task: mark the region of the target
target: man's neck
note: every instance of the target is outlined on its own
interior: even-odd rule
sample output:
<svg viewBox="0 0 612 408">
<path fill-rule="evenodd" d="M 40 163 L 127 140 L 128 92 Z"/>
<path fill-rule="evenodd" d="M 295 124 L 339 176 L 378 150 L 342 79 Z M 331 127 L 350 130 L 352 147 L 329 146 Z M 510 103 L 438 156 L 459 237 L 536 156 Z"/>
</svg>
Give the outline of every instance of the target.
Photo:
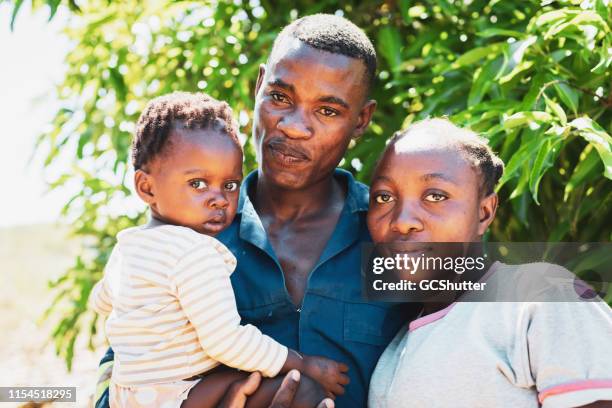
<svg viewBox="0 0 612 408">
<path fill-rule="evenodd" d="M 270 182 L 259 172 L 254 197 L 254 205 L 260 216 L 270 216 L 279 221 L 293 221 L 324 213 L 332 208 L 344 205 L 345 191 L 333 174 L 306 188 L 298 190 L 285 189 Z"/>
</svg>

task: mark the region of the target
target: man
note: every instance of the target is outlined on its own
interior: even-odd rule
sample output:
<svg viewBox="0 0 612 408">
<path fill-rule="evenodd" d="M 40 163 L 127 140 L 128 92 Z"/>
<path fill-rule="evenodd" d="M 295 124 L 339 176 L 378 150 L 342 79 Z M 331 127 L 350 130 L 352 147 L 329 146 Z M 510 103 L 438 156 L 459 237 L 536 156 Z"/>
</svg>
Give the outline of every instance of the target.
<svg viewBox="0 0 612 408">
<path fill-rule="evenodd" d="M 321 355 L 348 364 L 351 382 L 336 402 L 337 407 L 365 407 L 370 376 L 381 353 L 407 317 L 399 306 L 364 302 L 361 293 L 360 264 L 361 241 L 369 240 L 365 219 L 368 203 L 368 188 L 355 181 L 350 173 L 336 168 L 352 139 L 360 136 L 367 128 L 377 103 L 367 97 L 376 71 L 376 54 L 367 36 L 351 22 L 340 17 L 319 14 L 302 18 L 287 26 L 277 37 L 267 63 L 261 66 L 256 86 L 253 137 L 257 152 L 258 169 L 246 177 L 242 185 L 238 213 L 232 225 L 217 237 L 236 255 L 238 265 L 231 278 L 243 324 L 250 323 L 288 347 L 313 355 Z M 103 397 L 96 406 L 106 406 Z"/>
</svg>

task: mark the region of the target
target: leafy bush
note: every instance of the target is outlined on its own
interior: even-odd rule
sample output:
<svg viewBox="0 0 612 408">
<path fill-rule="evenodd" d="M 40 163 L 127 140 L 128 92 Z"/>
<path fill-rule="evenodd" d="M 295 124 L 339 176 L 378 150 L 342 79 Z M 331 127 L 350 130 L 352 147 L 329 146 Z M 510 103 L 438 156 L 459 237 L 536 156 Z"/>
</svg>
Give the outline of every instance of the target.
<svg viewBox="0 0 612 408">
<path fill-rule="evenodd" d="M 60 320 L 53 335 L 58 348 L 70 364 L 74 342 L 82 330 L 95 334 L 96 319 L 84 311 L 91 286 L 98 280 L 119 230 L 145 221 L 143 213 L 115 214 L 108 209 L 119 205 L 130 196 L 128 149 L 134 124 L 147 99 L 175 90 L 202 91 L 230 102 L 240 120 L 243 134 L 249 136 L 254 84 L 259 64 L 264 62 L 277 31 L 297 17 L 317 12 L 341 13 L 365 30 L 378 49 L 380 70 L 373 96 L 379 105 L 368 133 L 350 147 L 341 165 L 367 183 L 374 163 L 390 134 L 413 121 L 432 115 L 447 115 L 457 124 L 469 126 L 485 135 L 508 166 L 499 188 L 501 207 L 489 239 L 500 241 L 610 241 L 612 158 L 612 95 L 611 91 L 612 37 L 610 33 L 612 13 L 608 0 L 560 1 L 440 0 L 369 2 L 347 1 L 297 1 L 290 10 L 266 0 L 222 2 L 114 2 L 97 0 L 78 5 L 65 33 L 76 43 L 66 58 L 70 68 L 58 91 L 66 104 L 55 116 L 52 131 L 40 137 L 40 147 L 49 149 L 46 164 L 51 166 L 60 154 L 68 154 L 75 160 L 50 188 L 59 188 L 65 183 L 78 183 L 83 188 L 66 202 L 64 213 L 72 222 L 74 234 L 89 238 L 91 243 L 62 278 L 52 284 L 58 294 L 50 315 Z M 255 169 L 254 152 L 247 142 L 245 170 Z M 60 0 L 49 1 L 53 14 Z"/>
</svg>

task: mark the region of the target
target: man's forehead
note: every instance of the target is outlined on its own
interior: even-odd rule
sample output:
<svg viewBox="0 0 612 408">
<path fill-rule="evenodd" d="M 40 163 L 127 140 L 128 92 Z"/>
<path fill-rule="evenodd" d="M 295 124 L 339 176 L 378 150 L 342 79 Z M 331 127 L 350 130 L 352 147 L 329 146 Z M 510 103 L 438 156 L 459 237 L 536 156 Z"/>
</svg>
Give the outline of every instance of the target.
<svg viewBox="0 0 612 408">
<path fill-rule="evenodd" d="M 286 37 L 276 44 L 267 64 L 268 82 L 281 81 L 285 83 L 293 82 L 298 79 L 307 80 L 316 87 L 315 81 L 322 82 L 329 81 L 336 82 L 341 86 L 345 86 L 355 82 L 361 88 L 365 88 L 365 80 L 366 70 L 365 65 L 361 60 L 338 54 L 316 49 L 296 38 Z M 301 78 L 305 73 L 309 74 L 305 78 Z"/>
</svg>

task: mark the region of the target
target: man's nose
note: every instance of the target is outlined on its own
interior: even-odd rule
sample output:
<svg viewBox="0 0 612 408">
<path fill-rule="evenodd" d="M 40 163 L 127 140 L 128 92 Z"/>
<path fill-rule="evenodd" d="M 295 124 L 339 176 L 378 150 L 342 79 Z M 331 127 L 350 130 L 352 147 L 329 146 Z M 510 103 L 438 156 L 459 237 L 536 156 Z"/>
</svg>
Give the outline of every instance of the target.
<svg viewBox="0 0 612 408">
<path fill-rule="evenodd" d="M 410 202 L 402 203 L 402 204 L 394 215 L 394 218 L 391 223 L 391 230 L 402 235 L 408 235 L 414 233 L 423 231 L 424 225 L 416 204 Z"/>
<path fill-rule="evenodd" d="M 221 191 L 211 191 L 210 195 L 207 199 L 206 204 L 209 208 L 216 209 L 225 209 L 229 206 L 229 202 L 225 196 Z"/>
<path fill-rule="evenodd" d="M 280 119 L 277 126 L 284 134 L 293 139 L 306 139 L 312 137 L 313 131 L 308 114 L 304 109 L 296 108 L 289 112 Z"/>
</svg>

